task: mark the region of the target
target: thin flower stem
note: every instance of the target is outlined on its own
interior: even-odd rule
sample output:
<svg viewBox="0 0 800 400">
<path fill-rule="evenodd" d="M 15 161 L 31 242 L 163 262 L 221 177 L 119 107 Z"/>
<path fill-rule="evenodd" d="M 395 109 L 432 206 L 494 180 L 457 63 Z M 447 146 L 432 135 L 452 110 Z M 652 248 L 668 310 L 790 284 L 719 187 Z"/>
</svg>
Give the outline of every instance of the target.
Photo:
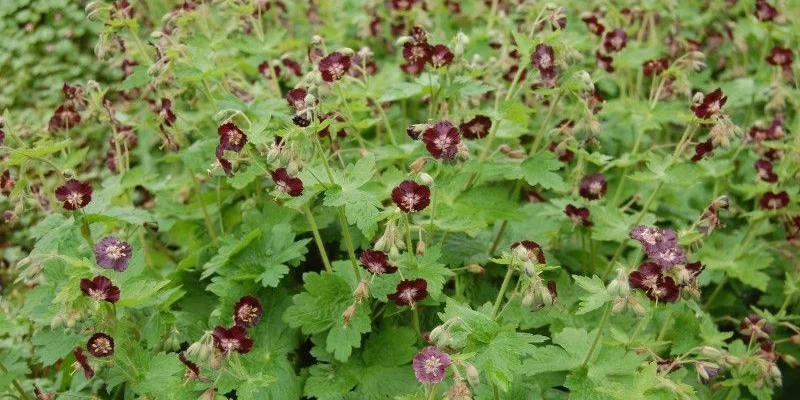
<svg viewBox="0 0 800 400">
<path fill-rule="evenodd" d="M 487 31 L 491 31 L 493 27 L 497 13 L 497 11 L 499 0 L 492 0 L 491 6 L 488 17 L 487 30 Z"/>
<path fill-rule="evenodd" d="M 387 134 L 392 145 L 397 146 L 396 139 L 389 119 L 380 103 L 373 99 L 372 100 L 375 105 L 384 124 L 387 131 Z"/>
<path fill-rule="evenodd" d="M 409 215 L 406 213 L 403 214 L 404 221 L 406 228 L 405 233 L 405 237 L 407 249 L 408 259 L 413 262 L 414 258 L 413 252 L 414 252 L 412 239 L 411 234 L 411 227 Z"/>
<path fill-rule="evenodd" d="M 344 104 L 345 109 L 347 113 L 348 122 L 354 131 L 356 138 L 359 143 L 361 147 L 365 148 L 367 147 L 358 129 L 353 122 L 353 114 L 348 102 L 345 97 L 340 83 L 338 83 L 334 86 L 336 86 L 340 101 Z"/>
<path fill-rule="evenodd" d="M 546 132 L 555 109 L 562 97 L 562 93 L 560 91 L 556 96 L 556 97 L 551 103 L 544 120 L 529 150 L 528 154 L 533 154 L 537 151 L 542 140 Z"/>
<path fill-rule="evenodd" d="M 84 209 L 82 207 L 81 211 L 82 219 L 82 232 L 84 237 L 89 245 L 90 249 L 94 249 L 94 242 L 92 237 L 90 228 L 87 216 Z"/>
<path fill-rule="evenodd" d="M 133 24 L 132 24 L 132 20 L 128 20 L 131 21 L 128 25 L 131 35 L 136 46 L 139 51 L 145 59 L 148 65 L 152 65 L 153 61 L 152 60 L 147 52 L 147 48 L 146 47 L 139 36 L 138 28 L 134 28 Z"/>
<path fill-rule="evenodd" d="M 626 174 L 630 166 L 626 165 L 622 170 L 620 174 L 620 182 L 616 190 L 611 204 L 617 204 L 622 193 L 626 182 Z M 634 157 L 637 155 L 641 142 L 644 133 L 644 129 L 638 129 L 633 147 L 630 154 Z"/>
<path fill-rule="evenodd" d="M 25 391 L 21 386 L 16 379 L 12 379 L 11 382 L 14 387 L 19 393 L 22 399 L 29 400 L 30 398 Z M 9 374 L 9 371 L 0 359 L 0 370 L 5 374 Z"/>
<path fill-rule="evenodd" d="M 418 338 L 422 338 L 422 336 L 420 324 L 420 320 L 418 308 L 418 305 L 415 304 L 411 309 L 412 313 L 412 323 Z"/>
<path fill-rule="evenodd" d="M 504 220 L 501 224 L 500 228 L 490 248 L 488 253 L 490 256 L 493 255 L 497 248 L 502 237 L 506 230 L 508 225 L 508 221 Z"/>
<path fill-rule="evenodd" d="M 503 281 L 493 306 L 490 317 L 493 321 L 497 315 L 505 293 L 507 289 L 516 267 L 516 261 L 513 255 L 509 264 Z"/>
<path fill-rule="evenodd" d="M 668 327 L 669 327 L 671 320 L 672 314 L 668 313 L 664 321 L 664 323 L 661 330 L 660 330 L 658 335 L 656 341 L 660 341 L 666 333 Z"/>
<path fill-rule="evenodd" d="M 190 174 L 192 179 L 193 185 L 197 199 L 201 207 L 202 212 L 210 235 L 213 241 L 217 241 L 217 233 L 214 226 L 207 209 L 206 204 L 201 194 L 199 184 L 195 176 Z"/>
<path fill-rule="evenodd" d="M 347 247 L 348 254 L 354 273 L 356 280 L 361 280 L 360 271 L 357 259 L 355 254 L 354 247 L 350 233 L 348 223 L 343 206 L 337 207 L 338 215 L 342 229 L 346 247 Z"/>
<path fill-rule="evenodd" d="M 332 274 L 332 269 L 324 244 L 320 235 L 318 227 L 312 212 L 311 211 L 307 204 L 303 209 L 308 221 L 309 225 L 310 225 L 315 242 L 323 262 L 326 271 Z"/>
<path fill-rule="evenodd" d="M 593 355 L 601 339 L 604 329 L 608 322 L 612 307 L 613 303 L 609 302 L 605 308 L 603 316 L 601 322 L 594 340 L 584 360 L 581 365 L 581 367 L 585 367 L 588 363 Z"/>
</svg>

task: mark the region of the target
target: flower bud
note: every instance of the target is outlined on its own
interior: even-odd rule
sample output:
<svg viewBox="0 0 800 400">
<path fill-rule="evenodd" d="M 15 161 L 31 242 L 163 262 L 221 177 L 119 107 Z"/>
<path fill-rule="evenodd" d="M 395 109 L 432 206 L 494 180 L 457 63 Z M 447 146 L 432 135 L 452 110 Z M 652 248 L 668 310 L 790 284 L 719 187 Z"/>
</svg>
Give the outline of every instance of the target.
<svg viewBox="0 0 800 400">
<path fill-rule="evenodd" d="M 365 280 L 361 280 L 353 294 L 354 298 L 355 298 L 356 302 L 360 302 L 369 298 L 369 293 L 368 282 Z"/>
<path fill-rule="evenodd" d="M 519 245 L 514 248 L 512 252 L 514 257 L 518 260 L 524 261 L 528 261 L 529 259 L 529 253 L 527 249 L 523 245 Z"/>
<path fill-rule="evenodd" d="M 199 400 L 214 400 L 216 393 L 214 389 L 210 388 L 205 391 L 201 395 L 198 399 Z"/>
<path fill-rule="evenodd" d="M 531 306 L 533 303 L 535 296 L 535 295 L 532 291 L 528 291 L 523 297 L 521 301 L 522 306 L 527 308 Z"/>
<path fill-rule="evenodd" d="M 717 359 L 723 356 L 724 352 L 719 349 L 713 347 L 707 346 L 701 346 L 698 350 L 703 355 L 712 359 Z"/>
<path fill-rule="evenodd" d="M 64 319 L 63 314 L 59 312 L 59 313 L 55 315 L 52 319 L 50 324 L 51 328 L 51 329 L 55 329 L 59 327 L 64 323 Z"/>
<path fill-rule="evenodd" d="M 633 296 L 630 296 L 628 300 L 628 305 L 630 308 L 634 313 L 635 314 L 639 316 L 643 316 L 647 313 L 644 307 L 640 302 L 638 299 Z"/>
<path fill-rule="evenodd" d="M 413 173 L 419 173 L 424 167 L 428 161 L 428 157 L 421 157 L 412 162 L 410 166 L 410 171 Z"/>
<path fill-rule="evenodd" d="M 469 43 L 470 41 L 469 37 L 462 32 L 460 30 L 456 35 L 455 39 L 455 43 L 453 52 L 455 57 L 460 57 L 464 54 L 465 48 Z"/>
<path fill-rule="evenodd" d="M 612 312 L 615 314 L 622 312 L 625 309 L 627 301 L 624 297 L 617 297 L 613 299 Z"/>
<path fill-rule="evenodd" d="M 313 35 L 311 39 L 311 43 L 315 45 L 319 45 L 323 43 L 324 43 L 324 41 L 322 37 L 318 35 Z"/>
<path fill-rule="evenodd" d="M 420 173 L 419 177 L 419 181 L 420 183 L 428 186 L 433 186 L 434 182 L 433 178 L 428 174 L 423 172 L 424 173 Z"/>
<path fill-rule="evenodd" d="M 475 387 L 480 384 L 480 378 L 479 373 L 476 367 L 472 363 L 464 362 L 465 373 L 468 381 L 471 386 Z"/>
<path fill-rule="evenodd" d="M 342 315 L 344 326 L 348 326 L 352 320 L 357 310 L 356 304 L 354 303 L 349 306 Z"/>
<path fill-rule="evenodd" d="M 485 273 L 485 269 L 481 266 L 477 264 L 470 264 L 466 266 L 466 270 L 471 273 L 481 275 Z"/>
<path fill-rule="evenodd" d="M 352 48 L 346 47 L 342 47 L 337 50 L 338 52 L 350 57 L 352 57 L 355 53 L 355 52 Z"/>
<path fill-rule="evenodd" d="M 532 277 L 536 275 L 535 265 L 530 260 L 523 262 L 523 270 L 525 274 L 529 277 Z"/>
<path fill-rule="evenodd" d="M 400 36 L 395 42 L 397 46 L 402 46 L 407 43 L 413 42 L 415 40 L 410 36 Z"/>
<path fill-rule="evenodd" d="M 419 240 L 416 245 L 416 254 L 420 256 L 424 256 L 426 251 L 426 245 L 424 241 L 423 240 Z"/>
</svg>

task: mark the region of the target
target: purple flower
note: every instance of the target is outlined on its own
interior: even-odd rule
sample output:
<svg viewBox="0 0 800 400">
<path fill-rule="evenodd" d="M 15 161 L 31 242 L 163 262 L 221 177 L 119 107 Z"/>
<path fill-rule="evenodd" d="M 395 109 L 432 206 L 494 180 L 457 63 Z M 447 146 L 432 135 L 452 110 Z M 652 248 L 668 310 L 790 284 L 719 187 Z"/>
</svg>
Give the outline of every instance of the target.
<svg viewBox="0 0 800 400">
<path fill-rule="evenodd" d="M 700 142 L 695 145 L 695 153 L 691 159 L 692 162 L 697 162 L 704 158 L 706 155 L 710 155 L 713 151 L 713 144 L 711 139 L 704 142 Z"/>
<path fill-rule="evenodd" d="M 727 100 L 727 96 L 724 96 L 722 90 L 718 88 L 706 95 L 705 95 L 699 104 L 692 104 L 691 109 L 696 116 L 697 117 L 703 119 L 707 119 L 718 113 L 725 104 Z"/>
<path fill-rule="evenodd" d="M 791 68 L 791 65 L 794 59 L 793 53 L 791 49 L 778 46 L 774 46 L 771 50 L 770 54 L 766 57 L 766 61 L 770 64 L 775 66 L 779 66 L 783 68 Z"/>
<path fill-rule="evenodd" d="M 632 229 L 630 236 L 631 238 L 640 242 L 646 250 L 651 249 L 658 249 L 669 248 L 677 245 L 677 235 L 675 231 L 668 229 L 653 228 L 642 225 L 640 225 Z"/>
<path fill-rule="evenodd" d="M 589 31 L 593 34 L 597 36 L 602 36 L 605 30 L 605 26 L 601 23 L 596 15 L 593 14 L 582 18 L 582 20 L 586 25 Z"/>
<path fill-rule="evenodd" d="M 604 40 L 603 45 L 606 52 L 617 52 L 621 50 L 626 47 L 628 39 L 626 32 L 622 29 L 619 28 L 606 34 Z"/>
<path fill-rule="evenodd" d="M 9 196 L 15 185 L 16 181 L 11 175 L 9 170 L 5 170 L 0 176 L 0 193 L 6 196 Z"/>
<path fill-rule="evenodd" d="M 552 47 L 545 44 L 541 43 L 536 46 L 534 51 L 530 57 L 531 63 L 535 66 L 541 71 L 547 70 L 551 69 L 555 67 L 555 60 L 554 51 Z"/>
<path fill-rule="evenodd" d="M 764 181 L 770 183 L 774 183 L 778 181 L 778 176 L 773 170 L 773 165 L 770 160 L 764 159 L 760 159 L 755 162 L 754 166 L 757 172 L 758 177 Z"/>
<path fill-rule="evenodd" d="M 72 104 L 62 104 L 54 112 L 48 123 L 48 128 L 49 132 L 54 133 L 64 130 L 68 130 L 81 122 L 81 117 Z"/>
<path fill-rule="evenodd" d="M 403 211 L 407 213 L 424 210 L 430 203 L 430 191 L 429 186 L 417 184 L 415 181 L 407 180 L 402 182 L 392 190 L 391 197 L 394 203 Z"/>
<path fill-rule="evenodd" d="M 98 357 L 107 357 L 113 355 L 114 351 L 114 341 L 112 337 L 102 332 L 98 332 L 91 336 L 87 344 L 87 349 L 93 356 Z"/>
<path fill-rule="evenodd" d="M 679 296 L 679 289 L 672 277 L 663 275 L 663 268 L 658 264 L 651 262 L 645 262 L 639 266 L 637 270 L 631 272 L 629 276 L 629 283 L 631 287 L 644 291 L 645 295 L 652 300 L 664 302 L 676 302 Z"/>
<path fill-rule="evenodd" d="M 387 255 L 383 251 L 371 250 L 364 250 L 360 255 L 359 259 L 363 267 L 371 273 L 377 275 L 395 273 L 398 268 L 390 264 Z"/>
<path fill-rule="evenodd" d="M 180 352 L 178 355 L 180 362 L 184 364 L 187 369 L 184 375 L 190 380 L 196 379 L 200 379 L 201 375 L 199 367 L 197 364 L 187 358 L 183 352 Z"/>
<path fill-rule="evenodd" d="M 305 100 L 307 93 L 305 89 L 300 88 L 296 88 L 288 91 L 286 95 L 286 99 L 289 105 L 294 108 L 298 111 L 302 110 L 306 108 L 305 104 Z"/>
<path fill-rule="evenodd" d="M 94 246 L 93 250 L 99 266 L 106 269 L 112 269 L 118 271 L 123 271 L 127 269 L 132 253 L 131 248 L 129 244 L 115 237 L 108 236 L 104 238 Z"/>
<path fill-rule="evenodd" d="M 446 45 L 438 44 L 432 47 L 430 59 L 429 61 L 434 68 L 439 68 L 448 65 L 453 61 L 454 55 Z"/>
<path fill-rule="evenodd" d="M 114 286 L 111 280 L 103 276 L 98 276 L 90 280 L 88 279 L 81 279 L 80 284 L 80 288 L 83 293 L 97 301 L 107 301 L 111 303 L 116 303 L 120 297 L 120 291 L 118 287 Z"/>
<path fill-rule="evenodd" d="M 655 262 L 664 268 L 669 269 L 677 265 L 683 265 L 687 263 L 687 259 L 684 250 L 679 246 L 674 246 L 672 247 L 654 249 L 647 253 L 651 260 Z"/>
<path fill-rule="evenodd" d="M 423 300 L 428 296 L 427 283 L 424 279 L 420 278 L 413 280 L 404 280 L 399 283 L 396 288 L 396 292 L 387 296 L 388 299 L 399 306 L 414 306 L 415 303 Z"/>
<path fill-rule="evenodd" d="M 55 195 L 57 200 L 61 201 L 64 208 L 68 210 L 76 210 L 85 207 L 91 200 L 92 192 L 93 190 L 91 185 L 74 179 L 70 179 L 64 184 L 55 190 Z"/>
<path fill-rule="evenodd" d="M 290 176 L 285 168 L 279 168 L 270 172 L 272 178 L 278 190 L 288 194 L 292 197 L 298 197 L 302 195 L 304 188 L 302 180 L 298 178 Z"/>
<path fill-rule="evenodd" d="M 405 60 L 410 63 L 421 63 L 432 62 L 431 58 L 433 50 L 433 47 L 429 45 L 426 41 L 418 41 L 416 42 L 408 42 L 404 44 L 402 54 Z"/>
<path fill-rule="evenodd" d="M 607 181 L 602 173 L 595 173 L 586 176 L 580 181 L 579 194 L 583 197 L 589 200 L 596 200 L 602 197 L 606 194 L 608 187 Z"/>
<path fill-rule="evenodd" d="M 434 384 L 442 382 L 445 376 L 446 370 L 451 363 L 451 359 L 447 354 L 432 346 L 429 346 L 422 349 L 414 358 L 412 364 L 417 380 L 422 383 L 430 384 Z"/>
<path fill-rule="evenodd" d="M 657 76 L 666 71 L 669 66 L 669 59 L 665 57 L 664 58 L 654 59 L 648 60 L 643 63 L 643 72 L 645 76 Z"/>
<path fill-rule="evenodd" d="M 213 340 L 215 347 L 224 353 L 228 354 L 234 351 L 244 354 L 250 351 L 253 345 L 253 340 L 248 337 L 244 327 L 237 325 L 227 329 L 221 326 L 216 326 L 212 332 Z"/>
<path fill-rule="evenodd" d="M 259 299 L 253 296 L 244 296 L 234 305 L 234 318 L 236 326 L 251 327 L 256 326 L 260 321 L 264 310 L 262 304 Z"/>
<path fill-rule="evenodd" d="M 755 7 L 755 15 L 760 21 L 765 22 L 773 21 L 777 17 L 778 13 L 777 9 L 769 4 L 766 0 L 756 0 Z"/>
<path fill-rule="evenodd" d="M 218 127 L 219 143 L 219 148 L 236 152 L 240 152 L 247 142 L 247 136 L 243 131 L 232 122 L 228 122 Z"/>
<path fill-rule="evenodd" d="M 449 121 L 439 121 L 424 131 L 422 139 L 425 144 L 427 149 L 433 157 L 440 159 L 453 159 L 458 151 L 458 146 L 461 141 L 458 130 Z"/>
</svg>

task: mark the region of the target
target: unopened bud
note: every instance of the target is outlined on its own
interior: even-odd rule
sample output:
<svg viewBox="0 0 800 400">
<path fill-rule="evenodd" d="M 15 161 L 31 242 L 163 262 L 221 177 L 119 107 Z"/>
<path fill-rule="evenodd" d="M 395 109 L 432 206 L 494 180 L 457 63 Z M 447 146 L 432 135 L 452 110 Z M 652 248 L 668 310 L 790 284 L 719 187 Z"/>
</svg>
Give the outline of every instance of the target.
<svg viewBox="0 0 800 400">
<path fill-rule="evenodd" d="M 322 37 L 318 35 L 313 35 L 311 39 L 311 43 L 315 45 L 318 45 L 323 43 L 324 41 Z"/>
<path fill-rule="evenodd" d="M 208 359 L 208 363 L 209 367 L 213 370 L 220 370 L 222 367 L 222 353 L 215 351 L 210 355 Z"/>
<path fill-rule="evenodd" d="M 60 327 L 64 322 L 64 318 L 62 313 L 58 313 L 52 319 L 50 325 L 52 330 L 53 329 Z"/>
<path fill-rule="evenodd" d="M 369 293 L 368 282 L 365 280 L 361 280 L 353 294 L 354 297 L 357 302 L 360 302 L 369 298 Z"/>
<path fill-rule="evenodd" d="M 216 392 L 213 388 L 210 388 L 205 391 L 201 395 L 198 399 L 199 400 L 212 400 L 215 398 Z"/>
<path fill-rule="evenodd" d="M 724 354 L 721 350 L 713 347 L 707 346 L 701 346 L 698 350 L 703 355 L 712 359 L 717 359 L 723 356 Z"/>
<path fill-rule="evenodd" d="M 527 292 L 523 297 L 521 301 L 522 306 L 528 308 L 526 307 L 530 307 L 533 303 L 535 296 L 533 292 Z"/>
<path fill-rule="evenodd" d="M 356 304 L 351 304 L 345 311 L 342 315 L 344 326 L 348 326 L 352 320 L 357 310 Z"/>
<path fill-rule="evenodd" d="M 365 148 L 362 147 L 358 149 L 360 157 L 366 157 L 370 154 L 368 150 Z"/>
<path fill-rule="evenodd" d="M 428 174 L 423 172 L 424 173 L 420 173 L 419 178 L 420 183 L 429 186 L 433 185 L 434 181 L 432 177 Z"/>
<path fill-rule="evenodd" d="M 463 33 L 464 32 L 459 31 L 456 35 L 455 40 L 455 44 L 453 54 L 454 52 L 454 56 L 459 57 L 463 55 L 465 50 L 465 47 L 469 44 L 470 40 L 468 36 Z"/>
<path fill-rule="evenodd" d="M 627 302 L 624 297 L 616 297 L 613 301 L 612 312 L 615 314 L 622 312 L 625 308 Z"/>
<path fill-rule="evenodd" d="M 339 48 L 337 51 L 347 56 L 352 56 L 356 53 L 355 52 L 352 48 L 346 47 L 342 47 L 344 48 Z"/>
<path fill-rule="evenodd" d="M 410 171 L 413 173 L 419 173 L 424 167 L 427 163 L 429 158 L 425 157 L 421 157 L 412 162 L 410 166 Z"/>
<path fill-rule="evenodd" d="M 529 253 L 527 249 L 522 245 L 517 245 L 513 250 L 513 256 L 518 260 L 524 261 L 528 261 L 529 259 Z"/>
<path fill-rule="evenodd" d="M 400 36 L 396 41 L 396 45 L 401 46 L 407 43 L 412 42 L 415 40 L 410 36 Z"/>
<path fill-rule="evenodd" d="M 630 308 L 634 313 L 635 314 L 639 316 L 644 316 L 646 312 L 646 311 L 644 307 L 636 297 L 630 296 L 628 301 L 628 305 Z"/>
<path fill-rule="evenodd" d="M 419 240 L 416 245 L 416 254 L 420 256 L 424 256 L 426 251 L 426 245 L 424 241 L 423 240 Z"/>
<path fill-rule="evenodd" d="M 464 365 L 467 380 L 471 386 L 475 387 L 480 384 L 480 378 L 479 373 L 477 369 L 473 364 L 465 362 Z"/>
<path fill-rule="evenodd" d="M 470 264 L 466 266 L 466 270 L 471 273 L 476 274 L 483 274 L 485 273 L 485 269 L 481 266 L 477 264 Z"/>
</svg>

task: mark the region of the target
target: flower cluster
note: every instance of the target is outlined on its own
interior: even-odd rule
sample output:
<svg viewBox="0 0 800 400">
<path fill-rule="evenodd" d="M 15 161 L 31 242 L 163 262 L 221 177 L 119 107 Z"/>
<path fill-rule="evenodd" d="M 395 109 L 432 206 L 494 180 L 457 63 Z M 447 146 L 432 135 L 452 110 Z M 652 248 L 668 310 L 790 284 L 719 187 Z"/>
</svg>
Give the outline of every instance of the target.
<svg viewBox="0 0 800 400">
<path fill-rule="evenodd" d="M 403 43 L 402 55 L 405 61 L 400 67 L 404 72 L 410 75 L 418 75 L 423 71 L 426 64 L 430 64 L 434 68 L 440 68 L 448 65 L 453 61 L 454 55 L 446 45 L 440 44 L 432 45 L 428 43 L 427 34 L 421 26 L 414 26 L 409 35 L 401 39 Z"/>
</svg>

